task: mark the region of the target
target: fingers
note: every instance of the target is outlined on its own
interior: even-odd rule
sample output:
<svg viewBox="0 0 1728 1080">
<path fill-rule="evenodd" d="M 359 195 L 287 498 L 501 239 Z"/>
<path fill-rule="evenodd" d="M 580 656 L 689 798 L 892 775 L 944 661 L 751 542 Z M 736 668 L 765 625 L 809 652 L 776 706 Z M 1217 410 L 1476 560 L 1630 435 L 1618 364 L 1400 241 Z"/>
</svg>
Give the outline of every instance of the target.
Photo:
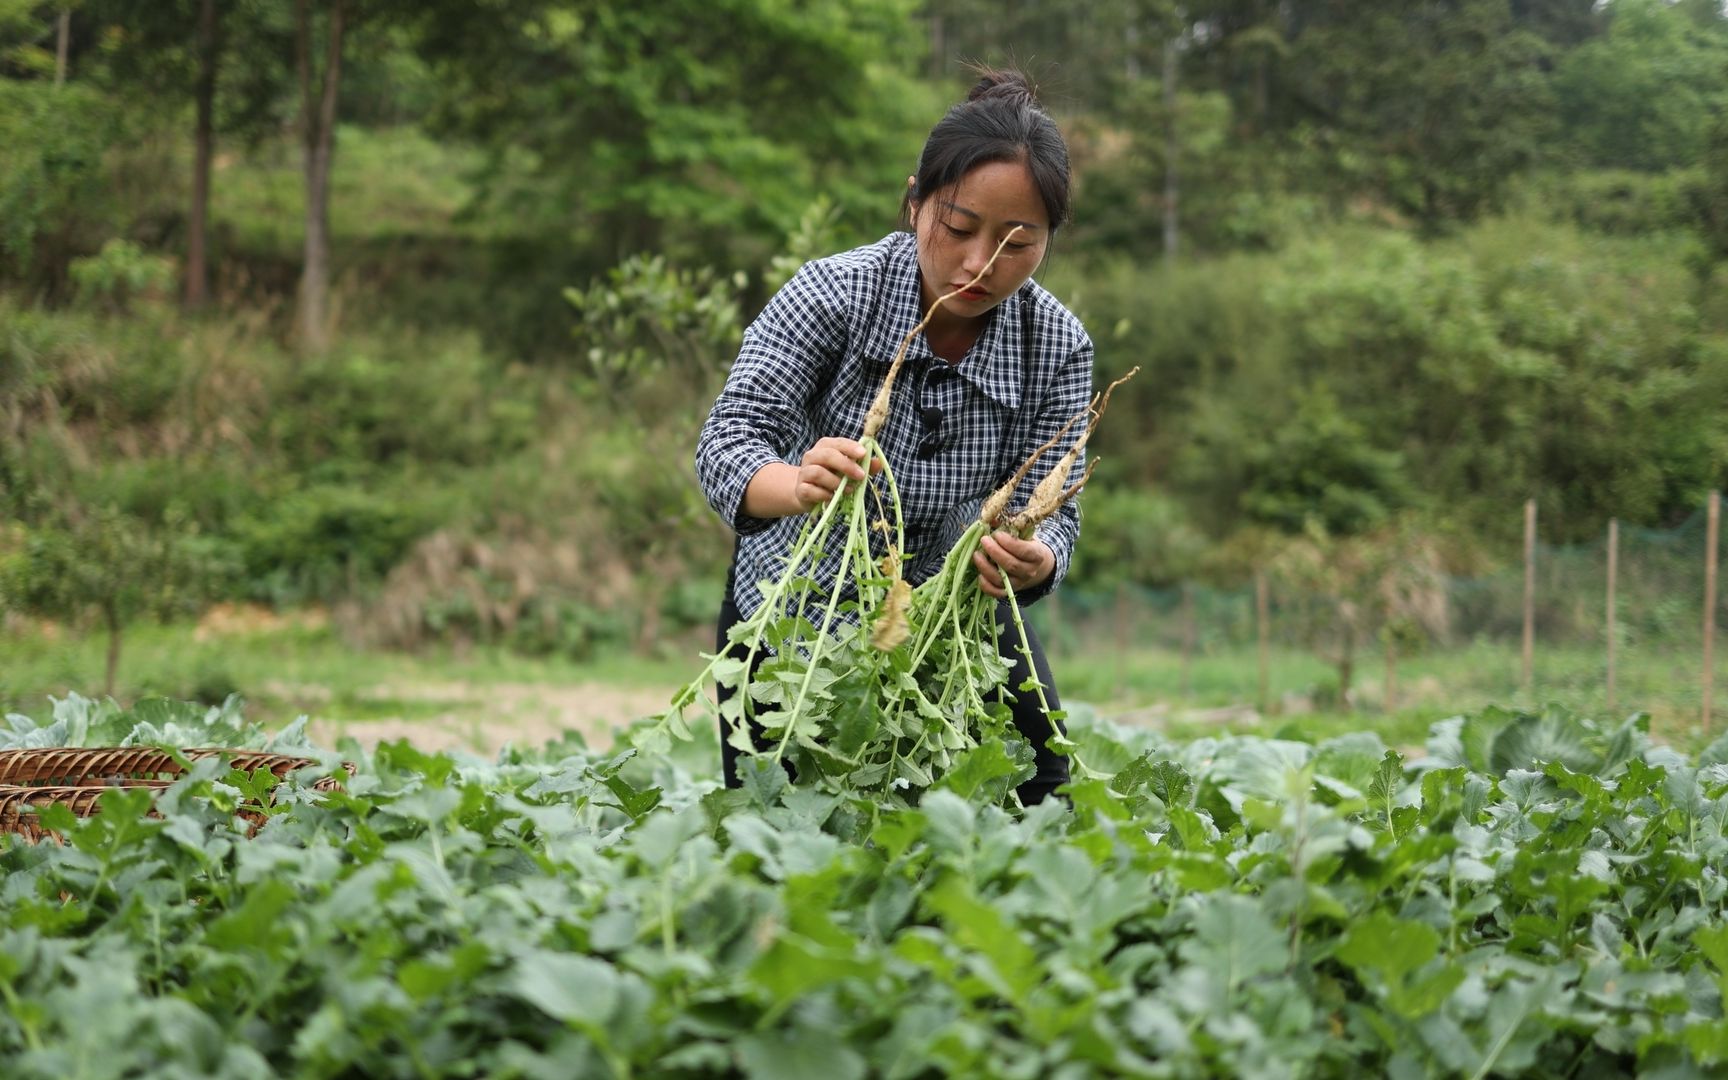
<svg viewBox="0 0 1728 1080">
<path fill-rule="evenodd" d="M 981 552 L 1017 587 L 1027 578 L 1035 567 L 1022 557 L 1021 553 L 1016 550 L 1017 545 L 1010 546 L 1009 534 L 1000 532 L 984 537 L 981 542 Z"/>
<path fill-rule="evenodd" d="M 839 471 L 855 480 L 863 480 L 865 474 L 859 463 L 868 459 L 869 473 L 874 474 L 880 472 L 884 466 L 884 461 L 878 456 L 870 454 L 861 442 L 841 437 L 825 437 L 817 442 L 805 456 L 807 461 L 811 455 L 820 452 L 825 461 L 831 461 L 840 466 Z"/>
<path fill-rule="evenodd" d="M 978 584 L 980 589 L 988 595 L 1000 599 L 1006 598 L 1006 591 L 1003 586 L 1001 574 L 996 566 L 981 548 L 973 554 L 974 567 L 978 570 Z"/>
<path fill-rule="evenodd" d="M 797 479 L 795 497 L 801 506 L 808 510 L 828 502 L 838 491 L 847 478 L 822 463 L 806 461 L 800 468 Z"/>
<path fill-rule="evenodd" d="M 863 480 L 866 475 L 861 463 L 867 454 L 862 444 L 854 440 L 838 437 L 826 437 L 821 439 L 804 454 L 802 461 L 806 466 L 815 464 L 841 475 L 857 480 Z"/>
<path fill-rule="evenodd" d="M 979 586 L 987 594 L 1000 598 L 1007 596 L 1003 575 L 1016 592 L 1031 588 L 1045 581 L 1054 570 L 1054 555 L 1046 544 L 1036 539 L 1025 540 L 1003 530 L 983 538 L 972 559 L 979 572 Z"/>
<path fill-rule="evenodd" d="M 867 475 L 861 462 L 866 453 L 864 446 L 854 440 L 827 436 L 816 443 L 801 457 L 794 495 L 799 504 L 807 510 L 828 502 L 846 481 L 863 481 Z M 873 470 L 880 467 L 879 462 L 872 462 Z"/>
</svg>

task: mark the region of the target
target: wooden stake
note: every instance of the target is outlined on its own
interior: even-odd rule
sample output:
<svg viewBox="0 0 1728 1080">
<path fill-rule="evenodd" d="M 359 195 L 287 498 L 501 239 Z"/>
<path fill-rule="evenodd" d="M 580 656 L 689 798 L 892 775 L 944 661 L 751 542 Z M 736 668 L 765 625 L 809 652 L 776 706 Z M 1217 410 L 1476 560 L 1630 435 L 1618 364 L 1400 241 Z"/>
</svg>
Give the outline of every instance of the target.
<svg viewBox="0 0 1728 1080">
<path fill-rule="evenodd" d="M 1610 518 L 1608 529 L 1606 603 L 1606 698 L 1607 708 L 1611 714 L 1616 707 L 1616 666 L 1617 632 L 1616 610 L 1618 551 L 1618 520 Z"/>
<path fill-rule="evenodd" d="M 1703 626 L 1703 672 L 1701 717 L 1703 734 L 1707 737 L 1711 734 L 1712 720 L 1713 693 L 1715 678 L 1713 654 L 1716 618 L 1718 557 L 1720 522 L 1720 491 L 1711 491 L 1709 498 L 1707 521 L 1705 591 Z"/>
<path fill-rule="evenodd" d="M 1256 608 L 1258 635 L 1258 696 L 1259 710 L 1263 715 L 1269 712 L 1269 587 L 1266 573 L 1262 570 L 1255 574 Z"/>
<path fill-rule="evenodd" d="M 1533 685 L 1535 586 L 1536 505 L 1535 499 L 1528 499 L 1525 505 L 1525 574 L 1523 620 L 1521 685 L 1526 695 L 1531 693 Z"/>
<path fill-rule="evenodd" d="M 57 31 L 56 60 L 54 85 L 57 90 L 65 84 L 68 67 L 70 31 L 70 7 L 63 7 L 57 21 Z"/>
<path fill-rule="evenodd" d="M 1173 264 L 1177 256 L 1179 240 L 1178 217 L 1178 203 L 1180 192 L 1178 172 L 1179 141 L 1177 108 L 1179 99 L 1177 92 L 1179 61 L 1175 38 L 1166 39 L 1163 54 L 1162 86 L 1166 120 L 1164 197 L 1163 216 L 1163 254 L 1166 264 Z"/>
<path fill-rule="evenodd" d="M 1128 584 L 1124 582 L 1118 585 L 1116 604 L 1115 634 L 1116 640 L 1116 668 L 1115 677 L 1117 694 L 1123 693 L 1126 685 L 1127 657 L 1131 639 L 1130 624 L 1130 598 Z"/>
<path fill-rule="evenodd" d="M 1389 633 L 1384 645 L 1385 673 L 1385 686 L 1383 711 L 1389 715 L 1397 710 L 1397 647 L 1394 639 Z"/>
<path fill-rule="evenodd" d="M 1196 638 L 1196 632 L 1192 588 L 1191 584 L 1186 583 L 1182 584 L 1182 644 L 1180 694 L 1185 699 L 1191 694 L 1191 667 Z"/>
</svg>

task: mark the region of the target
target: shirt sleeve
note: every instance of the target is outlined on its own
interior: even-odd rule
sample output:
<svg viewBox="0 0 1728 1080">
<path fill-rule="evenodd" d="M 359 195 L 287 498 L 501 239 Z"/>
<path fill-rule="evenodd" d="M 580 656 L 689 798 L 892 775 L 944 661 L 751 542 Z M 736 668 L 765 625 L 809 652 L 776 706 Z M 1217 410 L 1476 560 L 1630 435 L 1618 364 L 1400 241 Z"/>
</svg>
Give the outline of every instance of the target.
<svg viewBox="0 0 1728 1080">
<path fill-rule="evenodd" d="M 699 436 L 695 460 L 698 482 L 714 512 L 741 535 L 768 527 L 770 520 L 752 517 L 743 512 L 743 497 L 749 481 L 763 466 L 800 456 L 807 447 L 796 444 L 810 437 L 809 403 L 815 390 L 828 378 L 847 341 L 844 304 L 830 272 L 819 263 L 809 263 L 781 288 L 746 330 L 739 354 Z"/>
<path fill-rule="evenodd" d="M 1057 369 L 1051 390 L 1044 398 L 1022 459 L 1029 456 L 1036 448 L 1052 438 L 1089 404 L 1092 389 L 1094 346 L 1087 337 Z M 1080 509 L 1078 499 L 1071 499 L 1058 511 L 1036 526 L 1034 536 L 1049 546 L 1055 558 L 1055 567 L 1050 578 L 1017 598 L 1031 604 L 1059 587 L 1069 570 L 1080 531 Z M 1078 423 L 1031 471 L 1016 494 L 1020 503 L 1050 471 L 1079 435 L 1081 427 Z M 1070 474 L 1069 485 L 1077 482 L 1084 473 L 1085 454 L 1082 450 Z"/>
</svg>

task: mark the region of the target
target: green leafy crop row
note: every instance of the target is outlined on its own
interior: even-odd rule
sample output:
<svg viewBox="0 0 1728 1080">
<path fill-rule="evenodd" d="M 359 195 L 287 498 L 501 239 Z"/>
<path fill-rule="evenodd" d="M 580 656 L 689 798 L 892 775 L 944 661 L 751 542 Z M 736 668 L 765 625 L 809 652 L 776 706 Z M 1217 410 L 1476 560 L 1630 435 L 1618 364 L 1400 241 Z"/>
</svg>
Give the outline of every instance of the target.
<svg viewBox="0 0 1728 1080">
<path fill-rule="evenodd" d="M 116 789 L 93 819 L 52 818 L 66 844 L 0 842 L 0 1072 L 9 1077 L 204 1076 L 1287 1076 L 1692 1076 L 1728 1060 L 1728 930 L 1723 921 L 1728 774 L 1721 743 L 1693 761 L 1649 742 L 1641 717 L 1607 729 L 1574 717 L 1486 712 L 1437 725 L 1426 758 L 1407 764 L 1367 733 L 1318 744 L 1236 737 L 1177 744 L 1077 711 L 1070 732 L 1105 778 L 1076 781 L 1069 795 L 1020 813 L 978 805 L 940 786 L 903 807 L 785 785 L 777 770 L 756 772 L 746 790 L 718 791 L 686 744 L 659 761 L 597 756 L 567 742 L 486 762 L 420 754 L 403 743 L 341 752 L 360 766 L 343 793 L 319 797 L 302 782 L 339 766 L 292 729 L 267 742 L 326 762 L 283 787 L 271 820 L 251 839 L 231 809 L 261 783 L 205 760 L 157 800 Z M 150 702 L 131 712 L 70 698 L 45 727 L 14 717 L 0 744 L 93 741 L 266 744 L 237 711 Z"/>
</svg>

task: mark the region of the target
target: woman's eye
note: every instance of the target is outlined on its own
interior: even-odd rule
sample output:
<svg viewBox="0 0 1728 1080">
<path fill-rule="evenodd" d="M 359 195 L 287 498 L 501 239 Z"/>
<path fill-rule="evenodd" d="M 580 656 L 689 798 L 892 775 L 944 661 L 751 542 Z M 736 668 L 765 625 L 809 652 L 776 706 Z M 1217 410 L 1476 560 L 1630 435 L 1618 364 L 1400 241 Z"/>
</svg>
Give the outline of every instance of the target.
<svg viewBox="0 0 1728 1080">
<path fill-rule="evenodd" d="M 947 222 L 943 222 L 942 226 L 950 237 L 957 239 L 965 239 L 974 235 L 974 230 L 959 227 Z M 1004 245 L 1004 251 L 1015 252 L 1025 251 L 1034 245 L 1030 242 L 1018 242 L 1010 241 Z"/>
</svg>

